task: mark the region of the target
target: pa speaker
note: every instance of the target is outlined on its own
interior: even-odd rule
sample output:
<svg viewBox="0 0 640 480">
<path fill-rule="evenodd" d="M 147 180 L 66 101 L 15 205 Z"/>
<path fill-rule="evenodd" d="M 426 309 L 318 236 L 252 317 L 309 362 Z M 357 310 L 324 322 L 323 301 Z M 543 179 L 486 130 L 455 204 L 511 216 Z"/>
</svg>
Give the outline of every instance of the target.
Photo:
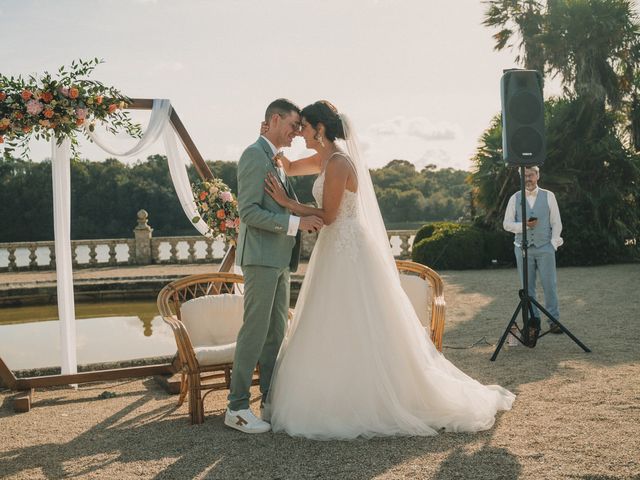
<svg viewBox="0 0 640 480">
<path fill-rule="evenodd" d="M 546 152 L 546 141 L 544 123 L 543 77 L 538 71 L 530 70 L 512 69 L 504 71 L 501 81 L 502 133 L 503 159 L 508 164 L 518 166 L 538 166 L 544 163 Z"/>
</svg>

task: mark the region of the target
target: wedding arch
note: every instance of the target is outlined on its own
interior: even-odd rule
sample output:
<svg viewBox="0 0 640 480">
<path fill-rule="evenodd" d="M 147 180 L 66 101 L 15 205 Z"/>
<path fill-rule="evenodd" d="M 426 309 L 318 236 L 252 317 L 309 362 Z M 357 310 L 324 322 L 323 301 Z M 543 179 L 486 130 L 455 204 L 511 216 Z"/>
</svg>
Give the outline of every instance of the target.
<svg viewBox="0 0 640 480">
<path fill-rule="evenodd" d="M 179 156 L 178 138 L 202 180 L 213 179 L 213 175 L 169 100 L 165 99 L 129 99 L 120 95 L 118 91 L 93 81 L 75 79 L 73 73 L 88 74 L 102 61 L 95 61 L 72 63 L 72 75 L 65 75 L 64 67 L 59 70 L 61 80 L 74 81 L 78 87 L 57 83 L 45 72 L 40 90 L 32 91 L 26 88 L 23 78 L 1 77 L 0 88 L 0 143 L 4 142 L 3 134 L 17 136 L 23 145 L 29 138 L 19 138 L 20 133 L 50 140 L 52 148 L 52 171 L 54 223 L 58 315 L 60 324 L 61 374 L 48 376 L 17 379 L 0 356 L 0 377 L 10 389 L 25 392 L 15 400 L 16 411 L 29 411 L 33 388 L 175 373 L 175 365 L 167 364 L 77 373 L 75 318 L 70 230 L 70 164 L 72 152 L 77 157 L 77 134 L 79 130 L 102 149 L 113 155 L 126 157 L 139 153 L 162 137 L 167 156 L 170 174 L 177 196 L 186 215 L 192 220 L 198 214 L 185 164 Z M 106 129 L 115 133 L 118 129 L 137 134 L 139 140 L 133 147 L 123 151 L 116 150 L 96 133 L 92 123 L 86 122 L 92 112 L 98 120 L 110 120 L 109 115 L 114 115 Z M 144 134 L 134 127 L 121 112 L 127 110 L 151 110 L 151 118 Z M 236 249 L 230 244 L 219 268 L 220 271 L 229 271 L 233 264 Z M 201 219 L 193 224 L 204 236 L 210 232 L 209 226 Z M 11 89 L 23 89 L 12 97 L 4 91 Z M 80 91 L 86 91 L 87 95 L 83 100 Z M 19 109 L 15 107 L 21 101 Z"/>
</svg>

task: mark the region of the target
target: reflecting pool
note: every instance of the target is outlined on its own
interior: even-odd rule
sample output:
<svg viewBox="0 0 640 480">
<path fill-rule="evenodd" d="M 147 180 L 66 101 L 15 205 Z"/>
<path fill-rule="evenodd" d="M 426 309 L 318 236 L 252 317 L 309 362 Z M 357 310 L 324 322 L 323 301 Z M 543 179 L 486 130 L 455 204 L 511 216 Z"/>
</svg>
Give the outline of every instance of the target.
<svg viewBox="0 0 640 480">
<path fill-rule="evenodd" d="M 122 302 L 76 303 L 77 364 L 124 361 L 142 358 L 173 355 L 176 349 L 172 331 L 159 315 L 154 301 Z M 59 324 L 56 305 L 43 305 L 0 309 L 0 355 L 11 370 L 53 367 L 60 366 L 60 351 Z"/>
</svg>

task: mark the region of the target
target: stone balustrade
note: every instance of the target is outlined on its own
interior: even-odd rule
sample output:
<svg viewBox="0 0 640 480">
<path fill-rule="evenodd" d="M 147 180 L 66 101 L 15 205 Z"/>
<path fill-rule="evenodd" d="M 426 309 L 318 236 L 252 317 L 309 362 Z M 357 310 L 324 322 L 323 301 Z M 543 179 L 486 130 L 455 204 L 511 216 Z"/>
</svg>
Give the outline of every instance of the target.
<svg viewBox="0 0 640 480">
<path fill-rule="evenodd" d="M 72 240 L 73 268 L 87 268 L 128 265 L 209 263 L 221 260 L 229 246 L 222 241 L 210 239 L 200 235 L 190 236 L 153 237 L 153 229 L 148 224 L 148 213 L 141 209 L 138 213 L 138 223 L 133 232 L 134 238 Z M 40 242 L 22 242 L 0 243 L 0 271 L 39 270 L 55 270 L 55 246 L 53 240 Z M 396 258 L 410 258 L 411 244 L 415 231 L 411 230 L 389 230 L 387 233 Z M 317 237 L 316 233 L 311 234 L 303 233 L 301 255 L 304 260 L 309 258 Z"/>
</svg>

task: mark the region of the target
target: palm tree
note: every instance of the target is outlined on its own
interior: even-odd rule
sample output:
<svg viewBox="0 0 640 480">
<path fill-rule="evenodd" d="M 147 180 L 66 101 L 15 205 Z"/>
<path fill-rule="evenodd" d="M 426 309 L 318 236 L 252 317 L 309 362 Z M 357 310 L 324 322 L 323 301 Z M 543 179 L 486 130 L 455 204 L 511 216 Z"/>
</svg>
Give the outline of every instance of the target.
<svg viewBox="0 0 640 480">
<path fill-rule="evenodd" d="M 482 212 L 482 222 L 499 229 L 502 221 L 500 216 L 506 207 L 509 198 L 517 183 L 517 172 L 513 169 L 506 168 L 502 156 L 502 134 L 501 117 L 498 115 L 492 119 L 491 125 L 482 135 L 475 155 L 472 160 L 474 165 L 474 170 L 466 180 L 473 186 L 473 209 Z"/>
<path fill-rule="evenodd" d="M 542 39 L 545 49 L 545 58 L 551 72 L 560 76 L 567 92 L 575 94 L 579 98 L 604 108 L 605 104 L 617 109 L 621 107 L 624 99 L 632 92 L 634 85 L 634 78 L 640 58 L 639 24 L 630 2 L 626 0 L 549 0 Z"/>
<path fill-rule="evenodd" d="M 496 39 L 495 50 L 500 51 L 507 47 L 512 48 L 514 44 L 508 43 L 517 35 L 521 38 L 518 47 L 520 52 L 516 57 L 516 63 L 522 64 L 527 69 L 537 70 L 544 74 L 545 60 L 544 48 L 541 38 L 543 32 L 544 18 L 543 3 L 535 0 L 490 0 L 485 2 L 488 6 L 483 23 L 485 26 L 502 28 L 492 36 Z"/>
</svg>

